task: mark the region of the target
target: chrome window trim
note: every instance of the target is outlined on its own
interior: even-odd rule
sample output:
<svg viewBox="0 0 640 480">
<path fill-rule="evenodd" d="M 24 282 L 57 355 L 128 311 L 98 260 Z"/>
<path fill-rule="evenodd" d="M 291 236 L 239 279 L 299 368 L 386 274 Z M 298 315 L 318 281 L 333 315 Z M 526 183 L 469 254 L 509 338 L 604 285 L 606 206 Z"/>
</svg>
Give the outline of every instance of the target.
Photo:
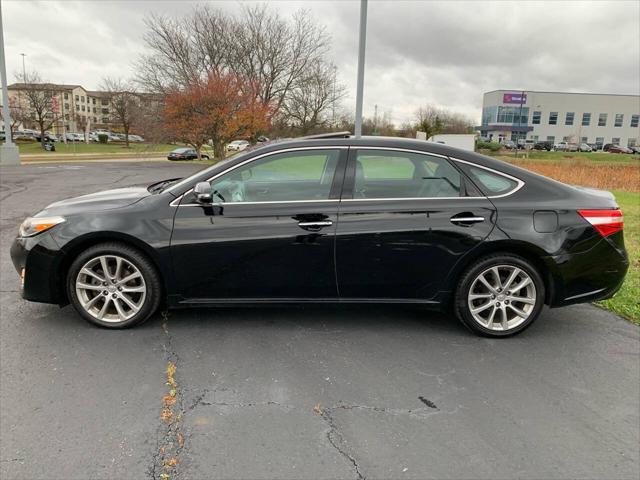
<svg viewBox="0 0 640 480">
<path fill-rule="evenodd" d="M 437 157 L 452 161 L 466 164 L 478 168 L 483 169 L 516 182 L 517 186 L 513 189 L 503 194 L 486 196 L 450 197 L 397 197 L 334 199 L 275 201 L 251 202 L 223 202 L 210 204 L 219 206 L 228 205 L 245 205 L 278 204 L 314 203 L 323 202 L 366 202 L 444 200 L 470 200 L 504 198 L 513 194 L 525 186 L 525 182 L 518 178 L 500 171 L 455 157 L 412 149 L 379 146 L 345 145 L 335 146 L 319 146 L 297 147 L 269 152 L 249 159 L 203 181 L 209 182 L 239 167 L 251 162 L 270 155 L 295 151 L 337 149 L 374 150 L 387 150 L 413 153 Z M 190 188 L 168 205 L 175 207 L 182 206 L 194 206 L 201 207 L 204 205 L 191 203 L 180 205 L 181 198 L 194 190 Z"/>
<path fill-rule="evenodd" d="M 268 156 L 283 153 L 299 151 L 314 150 L 349 149 L 349 146 L 345 145 L 339 146 L 320 146 L 294 147 L 287 149 L 283 149 L 265 153 L 248 159 L 221 172 L 203 181 L 209 182 L 246 164 Z M 186 191 L 170 203 L 169 205 L 175 207 L 180 206 L 179 201 L 186 195 L 193 191 L 193 187 Z M 326 199 L 324 200 L 304 200 L 282 201 L 273 201 L 269 203 L 311 202 L 324 201 L 337 201 L 337 199 Z M 236 204 L 245 204 L 256 203 L 260 204 L 268 202 L 222 202 L 215 205 Z M 181 206 L 203 206 L 200 204 L 185 204 Z"/>
</svg>

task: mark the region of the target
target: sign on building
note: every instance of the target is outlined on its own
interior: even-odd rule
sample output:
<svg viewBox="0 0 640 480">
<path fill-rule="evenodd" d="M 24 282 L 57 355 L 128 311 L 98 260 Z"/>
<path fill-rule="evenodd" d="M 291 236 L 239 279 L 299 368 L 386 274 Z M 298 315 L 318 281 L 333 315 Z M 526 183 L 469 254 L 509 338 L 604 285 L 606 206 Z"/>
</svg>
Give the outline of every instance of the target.
<svg viewBox="0 0 640 480">
<path fill-rule="evenodd" d="M 525 93 L 507 93 L 503 94 L 503 103 L 506 104 L 525 104 L 527 100 L 527 94 Z"/>
</svg>

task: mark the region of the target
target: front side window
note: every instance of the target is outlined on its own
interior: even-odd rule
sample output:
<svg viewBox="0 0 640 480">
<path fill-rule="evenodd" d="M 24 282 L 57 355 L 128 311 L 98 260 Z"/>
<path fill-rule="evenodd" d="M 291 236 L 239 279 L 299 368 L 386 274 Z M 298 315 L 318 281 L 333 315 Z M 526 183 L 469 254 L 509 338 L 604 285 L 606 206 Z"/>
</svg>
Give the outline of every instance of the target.
<svg viewBox="0 0 640 480">
<path fill-rule="evenodd" d="M 233 170 L 213 180 L 211 185 L 214 202 L 235 203 L 244 202 L 291 201 L 316 200 L 325 200 L 329 198 L 334 175 L 340 153 L 339 149 L 329 149 L 325 150 L 310 150 L 290 152 L 271 155 L 254 161 Z"/>
<path fill-rule="evenodd" d="M 557 124 L 558 112 L 550 112 L 549 117 L 549 125 L 555 125 Z"/>
<path fill-rule="evenodd" d="M 600 113 L 599 116 L 598 122 L 598 126 L 606 126 L 607 120 L 607 113 Z"/>
<path fill-rule="evenodd" d="M 630 126 L 633 128 L 637 128 L 639 124 L 640 116 L 640 115 L 636 114 L 635 114 L 631 116 L 631 121 Z"/>
<path fill-rule="evenodd" d="M 357 152 L 355 170 L 354 198 L 374 199 L 387 198 L 422 198 L 457 197 L 461 195 L 461 174 L 446 159 L 425 154 L 388 150 L 368 150 L 364 149 Z"/>
<path fill-rule="evenodd" d="M 615 117 L 614 127 L 622 127 L 624 114 L 616 114 Z"/>
<path fill-rule="evenodd" d="M 589 126 L 590 124 L 591 117 L 591 113 L 583 113 L 582 120 L 582 126 Z"/>
<path fill-rule="evenodd" d="M 573 125 L 574 121 L 575 112 L 567 112 L 566 114 L 565 121 L 565 125 Z"/>
</svg>

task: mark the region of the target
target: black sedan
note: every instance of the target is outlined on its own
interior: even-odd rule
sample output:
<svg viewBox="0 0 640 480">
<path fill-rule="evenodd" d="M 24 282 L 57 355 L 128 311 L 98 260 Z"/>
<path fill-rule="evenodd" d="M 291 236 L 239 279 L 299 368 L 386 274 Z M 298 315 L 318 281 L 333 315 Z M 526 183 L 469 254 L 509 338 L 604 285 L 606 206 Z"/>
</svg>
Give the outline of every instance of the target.
<svg viewBox="0 0 640 480">
<path fill-rule="evenodd" d="M 167 159 L 172 161 L 181 160 L 189 160 L 198 159 L 198 154 L 196 150 L 192 148 L 184 147 L 175 149 L 168 154 Z M 205 160 L 209 160 L 209 156 L 205 154 L 201 154 L 200 158 Z"/>
<path fill-rule="evenodd" d="M 344 134 L 272 144 L 243 153 L 189 177 L 86 195 L 54 203 L 24 221 L 10 253 L 22 280 L 22 295 L 27 300 L 65 305 L 69 301 L 86 320 L 103 327 L 123 328 L 145 321 L 162 303 L 169 307 L 279 303 L 397 303 L 452 310 L 461 322 L 476 333 L 499 337 L 521 332 L 537 318 L 545 304 L 552 307 L 609 298 L 620 288 L 629 264 L 623 241 L 623 217 L 613 196 L 608 192 L 565 185 L 492 158 L 438 144 L 413 140 L 372 137 L 356 138 Z"/>
</svg>

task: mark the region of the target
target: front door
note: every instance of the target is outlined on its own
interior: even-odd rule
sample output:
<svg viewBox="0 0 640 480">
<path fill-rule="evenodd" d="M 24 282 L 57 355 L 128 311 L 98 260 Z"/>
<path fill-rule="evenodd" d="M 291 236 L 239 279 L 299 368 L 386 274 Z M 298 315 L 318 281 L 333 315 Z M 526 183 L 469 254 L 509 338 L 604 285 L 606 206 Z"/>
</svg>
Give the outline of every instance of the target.
<svg viewBox="0 0 640 480">
<path fill-rule="evenodd" d="M 495 211 L 492 203 L 470 185 L 466 185 L 462 174 L 448 159 L 438 156 L 401 150 L 352 148 L 350 155 L 344 194 L 340 207 L 336 246 L 336 261 L 339 292 L 342 299 L 385 299 L 428 300 L 435 296 L 442 287 L 443 282 L 458 259 L 483 241 L 489 234 L 495 222 Z"/>
<path fill-rule="evenodd" d="M 340 148 L 307 148 L 264 155 L 243 163 L 210 180 L 214 205 L 199 205 L 191 192 L 183 197 L 175 217 L 171 248 L 178 290 L 185 301 L 214 300 L 320 299 L 337 297 L 334 256 L 334 247 L 340 189 L 348 150 Z"/>
</svg>

